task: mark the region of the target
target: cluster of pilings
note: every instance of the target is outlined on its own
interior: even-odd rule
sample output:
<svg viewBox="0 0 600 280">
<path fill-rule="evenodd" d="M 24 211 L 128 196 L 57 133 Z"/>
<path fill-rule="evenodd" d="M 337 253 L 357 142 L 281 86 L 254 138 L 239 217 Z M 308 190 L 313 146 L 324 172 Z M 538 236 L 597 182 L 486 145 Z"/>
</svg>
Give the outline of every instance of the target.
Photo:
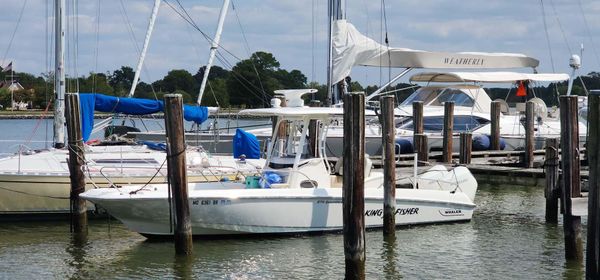
<svg viewBox="0 0 600 280">
<path fill-rule="evenodd" d="M 573 199 L 581 197 L 580 176 L 578 116 L 576 96 L 561 96 L 561 132 L 560 147 L 557 139 L 546 139 L 546 220 L 550 223 L 558 222 L 558 197 L 562 207 L 566 258 L 572 260 L 583 260 L 583 250 L 581 232 L 581 218 L 572 212 Z M 344 96 L 344 162 L 353 164 L 344 164 L 343 181 L 343 226 L 346 279 L 365 279 L 365 269 L 364 173 L 365 149 L 365 98 L 363 93 L 351 93 Z M 164 96 L 165 106 L 165 120 L 168 142 L 167 156 L 168 168 L 168 179 L 174 201 L 175 215 L 174 240 L 177 254 L 188 255 L 192 252 L 192 234 L 187 193 L 182 98 L 177 94 L 169 94 Z M 589 123 L 588 152 L 590 171 L 586 273 L 588 279 L 600 278 L 600 192 L 597 187 L 600 183 L 600 149 L 597 144 L 600 136 L 600 95 L 592 94 L 589 99 Z M 66 104 L 71 192 L 72 232 L 81 239 L 87 236 L 86 202 L 78 197 L 85 189 L 85 179 L 82 168 L 85 162 L 80 125 L 79 102 L 77 94 L 66 94 Z M 380 99 L 383 130 L 382 137 L 384 176 L 384 201 L 383 234 L 395 235 L 395 155 L 394 96 L 385 96 Z M 419 161 L 428 161 L 427 136 L 423 134 L 422 103 L 416 101 L 413 105 L 414 123 L 414 141 Z M 444 106 L 444 146 L 442 158 L 444 162 L 452 162 L 452 138 L 453 102 L 446 102 Z M 524 167 L 531 167 L 533 160 L 533 103 L 528 102 L 526 108 L 526 153 Z M 499 149 L 499 103 L 492 102 L 492 126 L 491 141 L 493 149 Z M 460 138 L 461 148 L 459 159 L 461 163 L 468 163 L 470 159 L 471 133 L 463 133 Z M 561 180 L 559 174 L 559 161 L 562 172 Z"/>
<path fill-rule="evenodd" d="M 413 146 L 419 162 L 420 166 L 427 164 L 430 159 L 430 149 L 428 145 L 428 136 L 424 133 L 423 104 L 420 100 L 413 103 Z M 444 102 L 444 114 L 442 134 L 442 153 L 440 161 L 443 163 L 453 163 L 453 135 L 455 134 L 453 130 L 454 123 L 454 102 Z M 523 154 L 522 167 L 529 168 L 533 167 L 535 144 L 534 128 L 535 118 L 534 111 L 535 103 L 527 101 L 526 105 L 525 120 L 525 144 Z M 489 136 L 490 140 L 490 151 L 498 151 L 501 149 L 500 132 L 500 125 L 501 103 L 498 101 L 491 101 L 490 119 L 491 131 Z M 459 137 L 460 145 L 458 159 L 460 164 L 471 164 L 473 136 L 471 132 L 460 132 Z"/>
</svg>

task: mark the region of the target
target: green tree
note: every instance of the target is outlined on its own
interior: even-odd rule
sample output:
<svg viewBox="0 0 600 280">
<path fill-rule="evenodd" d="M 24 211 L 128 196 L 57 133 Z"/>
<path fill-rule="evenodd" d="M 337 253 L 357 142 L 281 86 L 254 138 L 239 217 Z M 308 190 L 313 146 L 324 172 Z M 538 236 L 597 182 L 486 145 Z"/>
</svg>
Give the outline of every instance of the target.
<svg viewBox="0 0 600 280">
<path fill-rule="evenodd" d="M 229 71 L 219 66 L 215 65 L 213 65 L 210 70 L 208 77 L 209 80 L 217 79 L 218 78 L 222 79 L 226 79 L 229 77 L 230 73 Z M 194 78 L 198 84 L 201 84 L 204 74 L 206 67 L 207 66 L 201 66 L 197 72 L 194 76 Z"/>
<path fill-rule="evenodd" d="M 285 89 L 301 89 L 307 87 L 307 79 L 305 75 L 301 71 L 297 70 L 293 70 L 289 72 L 283 69 L 280 69 L 275 72 L 275 77 L 279 82 L 281 86 Z"/>
<path fill-rule="evenodd" d="M 86 77 L 79 77 L 79 92 L 86 93 L 98 93 L 112 95 L 115 91 L 111 86 L 109 82 L 109 78 L 106 74 L 102 73 L 91 73 Z"/>
<path fill-rule="evenodd" d="M 209 81 L 208 83 L 200 104 L 204 106 L 213 106 L 226 107 L 230 106 L 229 101 L 229 95 L 227 94 L 226 79 L 218 78 Z"/>
<path fill-rule="evenodd" d="M 180 69 L 174 70 L 169 71 L 167 75 L 162 79 L 161 84 L 161 91 L 174 92 L 180 90 L 185 92 L 189 94 L 196 92 L 198 87 L 194 78 L 187 70 Z"/>
<path fill-rule="evenodd" d="M 233 74 L 227 79 L 227 89 L 230 99 L 231 105 L 244 105 L 251 107 L 266 106 L 273 95 L 274 90 L 281 88 L 281 84 L 276 78 L 275 72 L 279 70 L 280 64 L 271 53 L 258 51 L 252 54 L 250 58 L 239 62 L 232 69 Z"/>
<path fill-rule="evenodd" d="M 154 99 L 156 98 L 152 85 L 144 82 L 139 82 L 134 93 L 134 97 L 139 98 Z"/>
<path fill-rule="evenodd" d="M 129 92 L 132 85 L 135 73 L 131 67 L 127 66 L 123 66 L 119 69 L 114 71 L 110 76 L 109 80 L 109 84 L 113 89 L 114 95 L 119 96 L 126 96 Z"/>
</svg>

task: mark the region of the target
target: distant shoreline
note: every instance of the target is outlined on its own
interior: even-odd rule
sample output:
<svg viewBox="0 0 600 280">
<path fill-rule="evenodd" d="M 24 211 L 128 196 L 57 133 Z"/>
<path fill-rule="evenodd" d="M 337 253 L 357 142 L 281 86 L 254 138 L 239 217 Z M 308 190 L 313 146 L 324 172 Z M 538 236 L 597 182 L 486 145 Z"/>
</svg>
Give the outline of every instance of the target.
<svg viewBox="0 0 600 280">
<path fill-rule="evenodd" d="M 38 119 L 43 117 L 45 119 L 54 119 L 52 112 L 47 112 L 44 116 L 43 111 L 30 111 L 0 111 L 0 120 L 7 119 Z M 226 117 L 230 116 L 234 118 L 238 117 L 241 118 L 253 118 L 246 116 L 236 116 L 240 109 L 232 109 L 228 111 L 228 108 L 221 111 L 216 115 L 222 117 Z M 143 118 L 164 119 L 164 113 L 158 113 L 154 114 L 135 116 L 137 118 Z M 100 113 L 96 112 L 94 115 L 94 119 L 107 118 L 113 115 L 109 113 Z M 209 115 L 209 118 L 214 117 L 214 115 Z"/>
</svg>

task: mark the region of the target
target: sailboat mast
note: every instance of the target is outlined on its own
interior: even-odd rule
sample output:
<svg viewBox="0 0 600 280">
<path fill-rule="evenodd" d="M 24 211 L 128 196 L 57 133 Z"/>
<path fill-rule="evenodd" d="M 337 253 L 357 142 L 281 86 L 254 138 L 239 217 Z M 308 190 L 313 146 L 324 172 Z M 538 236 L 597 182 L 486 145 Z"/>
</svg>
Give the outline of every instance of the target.
<svg viewBox="0 0 600 280">
<path fill-rule="evenodd" d="M 148 26 L 143 47 L 140 56 L 136 69 L 134 77 L 130 91 L 127 97 L 131 97 L 133 96 L 139 80 L 141 70 L 145 57 L 149 43 L 154 26 L 154 25 L 158 12 L 161 2 L 161 0 L 155 0 L 153 9 L 151 17 Z"/>
<path fill-rule="evenodd" d="M 65 75 L 64 62 L 64 54 L 65 32 L 64 23 L 66 22 L 65 7 L 65 0 L 55 0 L 55 62 L 54 85 L 55 90 L 54 111 L 54 132 L 53 139 L 55 148 L 60 148 L 64 147 L 64 140 L 65 136 L 64 131 L 65 118 L 64 113 Z"/>
<path fill-rule="evenodd" d="M 215 36 L 211 43 L 211 47 L 209 57 L 203 77 L 197 100 L 197 104 L 200 104 L 204 93 L 210 69 L 212 66 L 217 49 L 219 45 L 221 35 L 225 18 L 229 7 L 230 0 L 224 0 L 223 5 L 221 9 L 218 23 Z"/>
<path fill-rule="evenodd" d="M 337 96 L 337 91 L 333 84 L 333 41 L 333 22 L 337 20 L 344 19 L 345 0 L 330 0 L 328 7 L 329 29 L 328 51 L 327 82 L 328 94 L 327 105 L 332 105 L 337 103 L 339 96 Z"/>
</svg>

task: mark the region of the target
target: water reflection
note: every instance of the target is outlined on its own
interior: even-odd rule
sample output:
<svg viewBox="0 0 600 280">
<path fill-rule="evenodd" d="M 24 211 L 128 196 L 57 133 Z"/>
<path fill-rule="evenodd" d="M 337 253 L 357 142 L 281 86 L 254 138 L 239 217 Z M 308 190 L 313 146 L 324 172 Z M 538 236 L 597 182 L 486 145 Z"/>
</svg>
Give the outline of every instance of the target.
<svg viewBox="0 0 600 280">
<path fill-rule="evenodd" d="M 195 278 L 218 279 L 342 279 L 344 274 L 343 236 L 339 233 L 310 236 L 213 240 L 194 240 L 194 253 L 191 259 L 182 259 L 175 256 L 174 244 L 170 242 L 149 242 L 141 236 L 128 230 L 121 224 L 112 220 L 110 229 L 106 220 L 90 222 L 89 239 L 83 240 L 70 237 L 68 222 L 22 223 L 1 224 L 0 229 L 0 278 L 14 279 L 49 278 L 99 278 L 139 278 L 144 279 L 167 278 L 191 279 Z M 476 201 L 478 207 L 471 223 L 421 226 L 398 229 L 395 238 L 384 238 L 380 230 L 366 232 L 366 279 L 493 279 L 504 278 L 527 279 L 580 279 L 584 277 L 583 263 L 565 262 L 562 223 L 547 226 L 544 221 L 544 205 L 543 188 L 499 187 L 483 187 L 478 191 Z M 583 218 L 583 238 L 586 232 Z"/>
<path fill-rule="evenodd" d="M 174 262 L 173 270 L 175 275 L 177 279 L 195 279 L 193 271 L 193 266 L 196 260 L 193 254 L 189 255 L 175 255 Z"/>
<path fill-rule="evenodd" d="M 383 240 L 383 251 L 382 253 L 383 271 L 386 279 L 402 279 L 402 277 L 397 269 L 398 264 L 398 258 L 396 250 L 396 235 L 384 235 Z"/>
<path fill-rule="evenodd" d="M 84 234 L 72 234 L 71 236 L 69 245 L 65 248 L 71 259 L 66 261 L 69 265 L 74 271 L 68 279 L 80 279 L 89 277 L 86 268 L 87 263 L 86 258 L 87 254 L 86 250 L 86 246 L 88 245 L 87 233 Z"/>
</svg>

